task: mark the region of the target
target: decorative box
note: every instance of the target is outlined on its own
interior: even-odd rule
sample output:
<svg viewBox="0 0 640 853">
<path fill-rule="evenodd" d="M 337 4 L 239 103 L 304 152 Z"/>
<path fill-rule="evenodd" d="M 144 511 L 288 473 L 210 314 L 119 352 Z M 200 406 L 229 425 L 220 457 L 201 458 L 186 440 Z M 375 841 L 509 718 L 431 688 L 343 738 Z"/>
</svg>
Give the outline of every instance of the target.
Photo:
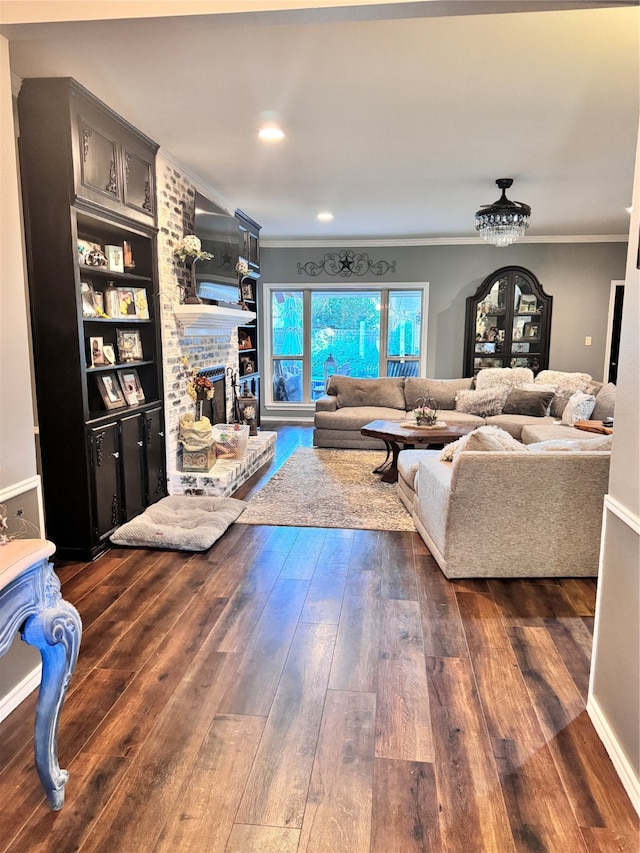
<svg viewBox="0 0 640 853">
<path fill-rule="evenodd" d="M 195 451 L 189 451 L 183 448 L 182 451 L 182 461 L 181 470 L 189 472 L 207 472 L 212 468 L 216 461 L 216 447 L 214 442 L 209 447 Z"/>
</svg>

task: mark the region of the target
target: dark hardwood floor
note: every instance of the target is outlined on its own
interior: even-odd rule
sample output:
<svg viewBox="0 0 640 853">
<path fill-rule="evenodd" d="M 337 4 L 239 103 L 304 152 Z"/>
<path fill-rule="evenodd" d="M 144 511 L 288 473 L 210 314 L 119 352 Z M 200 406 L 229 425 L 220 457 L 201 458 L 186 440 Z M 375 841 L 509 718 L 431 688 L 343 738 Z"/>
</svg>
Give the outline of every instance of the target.
<svg viewBox="0 0 640 853">
<path fill-rule="evenodd" d="M 31 756 L 34 694 L 0 725 L 0 850 L 47 851 L 277 853 L 410 853 L 427 850 L 442 853 L 602 853 L 638 850 L 638 820 L 585 711 L 596 586 L 592 580 L 446 581 L 417 533 L 249 526 L 237 522 L 206 554 L 113 549 L 92 564 L 57 564 L 64 596 L 79 609 L 85 627 L 80 657 L 62 713 L 59 737 L 60 763 L 71 772 L 63 811 L 48 811 Z M 310 445 L 310 428 L 281 427 L 275 460 L 237 495 L 247 497 L 301 444 Z"/>
</svg>

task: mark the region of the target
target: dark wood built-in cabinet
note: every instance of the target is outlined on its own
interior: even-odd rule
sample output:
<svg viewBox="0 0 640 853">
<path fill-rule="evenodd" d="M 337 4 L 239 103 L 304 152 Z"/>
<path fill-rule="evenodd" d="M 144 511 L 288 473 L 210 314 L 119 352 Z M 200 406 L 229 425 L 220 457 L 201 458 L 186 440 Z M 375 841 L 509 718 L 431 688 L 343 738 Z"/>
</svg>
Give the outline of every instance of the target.
<svg viewBox="0 0 640 853">
<path fill-rule="evenodd" d="M 467 299 L 465 337 L 464 376 L 473 376 L 482 368 L 530 367 L 536 375 L 540 370 L 548 369 L 552 303 L 552 297 L 546 294 L 535 275 L 523 267 L 509 266 L 497 270 L 484 280 L 475 294 Z"/>
<path fill-rule="evenodd" d="M 157 146 L 70 78 L 25 79 L 19 95 L 20 156 L 26 226 L 36 391 L 47 536 L 55 542 L 59 556 L 91 560 L 107 547 L 110 532 L 166 494 L 165 456 L 159 316 L 154 175 Z"/>
<path fill-rule="evenodd" d="M 249 268 L 249 274 L 240 280 L 240 287 L 243 300 L 249 310 L 256 314 L 256 319 L 247 324 L 238 328 L 239 362 L 239 376 L 240 392 L 244 386 L 258 398 L 257 415 L 257 423 L 259 424 L 260 377 L 259 345 L 259 296 L 258 291 L 260 272 L 259 243 L 260 226 L 240 210 L 236 210 L 235 215 L 239 222 L 243 238 L 240 253 Z"/>
</svg>

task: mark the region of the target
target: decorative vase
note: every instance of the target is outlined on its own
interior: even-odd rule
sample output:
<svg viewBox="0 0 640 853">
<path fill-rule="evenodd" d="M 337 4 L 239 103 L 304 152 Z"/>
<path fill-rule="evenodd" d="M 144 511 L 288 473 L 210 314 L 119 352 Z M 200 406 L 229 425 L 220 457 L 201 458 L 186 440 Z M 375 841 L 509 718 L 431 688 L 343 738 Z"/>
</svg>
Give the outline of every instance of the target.
<svg viewBox="0 0 640 853">
<path fill-rule="evenodd" d="M 198 421 L 203 418 L 203 407 L 204 399 L 197 398 L 195 402 L 195 420 Z"/>
</svg>

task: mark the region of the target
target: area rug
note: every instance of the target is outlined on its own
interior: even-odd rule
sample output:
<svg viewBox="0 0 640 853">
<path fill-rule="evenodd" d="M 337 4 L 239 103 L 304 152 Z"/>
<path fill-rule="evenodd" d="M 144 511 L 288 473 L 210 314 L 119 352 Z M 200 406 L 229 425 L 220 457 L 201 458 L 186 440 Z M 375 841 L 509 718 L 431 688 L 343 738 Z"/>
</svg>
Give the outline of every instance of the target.
<svg viewBox="0 0 640 853">
<path fill-rule="evenodd" d="M 382 483 L 378 474 L 372 472 L 385 458 L 380 451 L 298 448 L 281 468 L 249 502 L 237 523 L 265 525 L 384 530 L 415 530 L 412 520 L 397 496 L 396 484 Z"/>
</svg>

